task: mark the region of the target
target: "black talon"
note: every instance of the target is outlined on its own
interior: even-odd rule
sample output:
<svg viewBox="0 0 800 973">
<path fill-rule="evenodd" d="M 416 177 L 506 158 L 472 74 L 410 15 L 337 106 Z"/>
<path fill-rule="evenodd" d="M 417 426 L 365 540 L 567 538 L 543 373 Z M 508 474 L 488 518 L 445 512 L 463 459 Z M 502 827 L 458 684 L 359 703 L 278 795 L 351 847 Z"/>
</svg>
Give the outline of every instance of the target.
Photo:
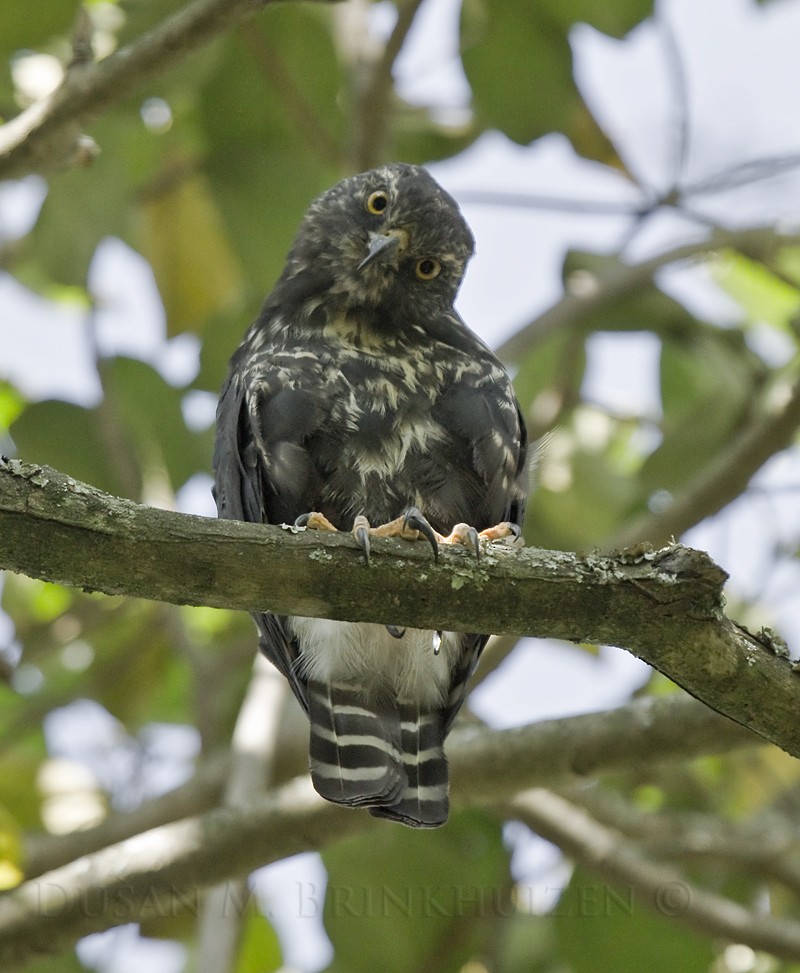
<svg viewBox="0 0 800 973">
<path fill-rule="evenodd" d="M 366 564 L 370 565 L 370 547 L 369 532 L 367 528 L 363 526 L 361 526 L 354 529 L 353 534 L 357 543 L 361 549 L 364 555 Z"/>
<path fill-rule="evenodd" d="M 477 560 L 480 561 L 480 541 L 478 532 L 474 527 L 470 526 L 467 532 L 467 536 L 474 551 Z"/>
<path fill-rule="evenodd" d="M 438 563 L 438 540 L 435 532 L 427 520 L 418 508 L 414 507 L 410 507 L 404 514 L 404 528 L 410 528 L 415 529 L 421 533 L 429 542 L 433 548 L 434 560 Z"/>
<path fill-rule="evenodd" d="M 385 627 L 387 632 L 395 639 L 402 639 L 406 631 L 405 627 L 401 627 L 393 625 L 386 625 Z"/>
</svg>

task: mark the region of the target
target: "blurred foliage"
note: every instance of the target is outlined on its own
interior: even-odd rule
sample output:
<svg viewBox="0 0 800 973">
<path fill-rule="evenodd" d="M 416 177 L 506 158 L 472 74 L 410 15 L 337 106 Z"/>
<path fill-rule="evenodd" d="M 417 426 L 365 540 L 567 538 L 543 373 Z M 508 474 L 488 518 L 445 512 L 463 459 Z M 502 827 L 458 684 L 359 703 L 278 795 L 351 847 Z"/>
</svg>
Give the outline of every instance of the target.
<svg viewBox="0 0 800 973">
<path fill-rule="evenodd" d="M 370 8 L 360 6 L 344 30 L 339 6 L 276 4 L 124 98 L 88 128 L 101 149 L 92 165 L 55 174 L 32 232 L 0 250 L 0 265 L 30 290 L 55 301 L 67 294 L 85 308 L 85 335 L 103 396 L 95 404 L 30 400 L 9 382 L 0 379 L 0 446 L 28 461 L 46 463 L 116 494 L 170 505 L 190 478 L 209 473 L 213 430 L 185 420 L 186 393 L 218 391 L 231 353 L 274 280 L 307 202 L 362 159 L 360 110 L 374 57 L 364 37 Z M 530 326 L 511 367 L 532 434 L 544 442 L 525 534 L 539 546 L 585 550 L 608 542 L 633 518 L 687 487 L 752 419 L 774 378 L 794 374 L 800 304 L 800 248 L 776 245 L 766 260 L 728 247 L 717 250 L 704 266 L 739 308 L 740 321 L 726 329 L 705 320 L 647 279 L 549 330 Z M 386 825 L 324 850 L 329 880 L 321 913 L 335 951 L 332 972 L 574 973 L 645 969 L 728 972 L 720 946 L 578 868 L 541 908 L 512 877 L 511 854 L 499 818 L 461 810 L 440 832 L 420 834 Z M 1 605 L 15 625 L 7 685 L 0 683 L 0 889 L 15 884 L 24 865 L 24 837 L 41 832 L 47 718 L 78 700 L 91 701 L 116 720 L 119 747 L 140 771 L 148 760 L 146 733 L 155 723 L 195 726 L 204 756 L 226 746 L 248 678 L 256 638 L 248 618 L 230 613 L 104 598 L 8 575 Z M 376 125 L 385 129 L 375 143 L 411 163 L 450 159 L 491 128 L 523 145 L 549 132 L 565 133 L 581 156 L 625 170 L 608 135 L 596 124 L 574 84 L 568 32 L 579 21 L 619 38 L 652 12 L 651 0 L 572 1 L 558 4 L 464 0 L 460 18 L 460 53 L 472 96 L 469 115 L 455 123 L 430 107 L 405 103 L 395 90 Z M 690 812 L 739 820 L 797 806 L 798 763 L 769 750 L 617 775 L 603 785 L 634 808 L 666 817 Z M 148 259 L 165 313 L 165 340 L 188 337 L 200 347 L 196 375 L 171 382 L 157 363 L 100 354 L 94 343 L 95 314 L 103 305 L 90 284 L 92 261 L 107 236 L 121 240 Z M 593 335 L 648 333 L 659 344 L 658 410 L 648 415 L 615 413 L 588 399 L 585 389 Z M 11 118 L 25 101 L 15 68 L 33 52 L 65 65 L 77 2 L 40 0 L 0 5 L 0 117 Z M 89 6 L 104 51 L 128 43 L 186 4 L 186 0 L 92 0 Z M 770 894 L 777 913 L 800 918 L 798 898 L 758 875 L 729 874 L 710 861 L 693 865 L 692 878 L 744 902 Z M 264 973 L 281 967 L 280 945 L 269 918 L 252 909 L 244 920 L 237 972 Z M 619 257 L 573 251 L 563 265 L 565 290 L 593 294 L 627 266 Z M 72 951 L 30 966 L 37 973 L 67 973 L 85 968 Z M 787 351 L 778 363 L 756 350 L 765 331 Z M 192 923 L 182 921 L 150 933 L 191 941 Z M 97 781 L 110 806 L 136 796 Z M 642 692 L 669 693 L 671 685 L 656 676 Z M 767 957 L 763 971 L 790 970 Z"/>
<path fill-rule="evenodd" d="M 463 64 L 474 95 L 473 106 L 482 124 L 502 131 L 515 141 L 526 143 L 553 130 L 566 132 L 578 143 L 584 155 L 608 161 L 609 144 L 590 119 L 574 85 L 568 35 L 574 23 L 590 23 L 606 34 L 621 36 L 652 12 L 652 0 L 622 0 L 602 5 L 586 0 L 571 0 L 557 4 L 532 4 L 522 0 L 464 0 L 462 20 Z M 509 65 L 515 66 L 510 77 Z"/>
<path fill-rule="evenodd" d="M 710 942 L 698 935 L 684 930 L 681 936 L 676 936 L 670 909 L 679 910 L 681 889 L 665 889 L 663 915 L 656 914 L 639 903 L 632 889 L 622 891 L 609 887 L 581 869 L 575 870 L 554 911 L 556 935 L 562 955 L 575 973 L 617 973 L 621 970 L 647 969 L 653 973 L 672 973 L 677 969 L 689 973 L 707 973 L 714 959 L 714 951 Z M 674 901 L 670 900 L 669 891 L 675 895 Z"/>
<path fill-rule="evenodd" d="M 372 834 L 341 842 L 322 853 L 329 877 L 323 916 L 336 955 L 330 973 L 369 973 L 379 968 L 386 973 L 407 973 L 427 969 L 460 969 L 472 957 L 483 953 L 494 933 L 495 920 L 513 911 L 510 902 L 509 860 L 495 820 L 475 812 L 454 813 L 446 826 L 438 832 L 417 833 L 402 828 L 387 829 L 378 842 Z"/>
</svg>

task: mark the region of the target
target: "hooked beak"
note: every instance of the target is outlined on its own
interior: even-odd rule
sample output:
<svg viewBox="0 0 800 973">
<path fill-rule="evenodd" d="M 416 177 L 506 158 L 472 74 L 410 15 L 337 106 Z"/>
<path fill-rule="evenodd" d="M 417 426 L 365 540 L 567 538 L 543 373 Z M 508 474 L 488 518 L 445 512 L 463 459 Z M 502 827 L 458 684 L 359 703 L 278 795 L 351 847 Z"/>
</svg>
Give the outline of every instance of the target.
<svg viewBox="0 0 800 973">
<path fill-rule="evenodd" d="M 403 230 L 392 230 L 385 233 L 371 233 L 367 254 L 357 267 L 357 271 L 361 271 L 362 269 L 375 261 L 396 263 L 397 256 L 406 249 L 408 242 L 408 233 Z"/>
</svg>

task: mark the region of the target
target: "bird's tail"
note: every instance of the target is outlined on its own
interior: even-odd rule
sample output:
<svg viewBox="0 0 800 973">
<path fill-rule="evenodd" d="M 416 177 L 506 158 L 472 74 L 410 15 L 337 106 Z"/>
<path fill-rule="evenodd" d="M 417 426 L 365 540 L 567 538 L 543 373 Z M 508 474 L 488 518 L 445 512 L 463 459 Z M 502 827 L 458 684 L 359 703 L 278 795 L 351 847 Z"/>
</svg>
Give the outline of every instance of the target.
<svg viewBox="0 0 800 973">
<path fill-rule="evenodd" d="M 413 827 L 436 827 L 446 822 L 449 808 L 447 765 L 443 747 L 444 735 L 442 717 L 439 712 L 422 710 L 415 704 L 388 702 L 382 707 L 364 703 L 363 696 L 347 686 L 312 681 L 308 685 L 309 715 L 311 724 L 310 763 L 313 785 L 320 795 L 334 803 L 368 807 L 373 815 L 400 821 Z"/>
</svg>

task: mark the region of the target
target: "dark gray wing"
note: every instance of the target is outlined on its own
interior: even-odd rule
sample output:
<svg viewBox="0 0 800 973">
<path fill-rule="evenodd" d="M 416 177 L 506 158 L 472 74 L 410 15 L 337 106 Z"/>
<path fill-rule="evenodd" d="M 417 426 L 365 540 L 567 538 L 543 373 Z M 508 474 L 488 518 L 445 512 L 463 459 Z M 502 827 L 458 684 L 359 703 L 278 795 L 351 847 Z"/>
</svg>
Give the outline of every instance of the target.
<svg viewBox="0 0 800 973">
<path fill-rule="evenodd" d="M 259 453 L 259 448 L 246 398 L 244 383 L 241 375 L 234 367 L 222 391 L 217 410 L 217 430 L 213 462 L 215 478 L 214 494 L 219 516 L 226 519 L 234 519 L 257 523 L 271 523 L 268 515 L 269 501 L 266 491 L 270 488 Z M 298 645 L 288 632 L 283 617 L 265 613 L 253 613 L 260 635 L 259 648 L 287 679 L 302 708 L 308 710 L 307 687 L 297 672 Z"/>
<path fill-rule="evenodd" d="M 453 518 L 466 521 L 481 530 L 507 520 L 522 528 L 528 492 L 528 446 L 526 425 L 510 382 L 500 364 L 487 349 L 486 356 L 475 356 L 475 373 L 453 388 L 440 400 L 436 419 L 449 431 L 453 442 L 458 443 L 461 457 L 460 468 L 450 480 L 450 486 L 461 491 L 460 504 L 474 505 L 470 516 Z M 445 734 L 449 731 L 467 695 L 468 685 L 489 636 L 467 633 L 462 636 L 462 655 L 451 676 L 450 691 L 444 712 Z"/>
</svg>

